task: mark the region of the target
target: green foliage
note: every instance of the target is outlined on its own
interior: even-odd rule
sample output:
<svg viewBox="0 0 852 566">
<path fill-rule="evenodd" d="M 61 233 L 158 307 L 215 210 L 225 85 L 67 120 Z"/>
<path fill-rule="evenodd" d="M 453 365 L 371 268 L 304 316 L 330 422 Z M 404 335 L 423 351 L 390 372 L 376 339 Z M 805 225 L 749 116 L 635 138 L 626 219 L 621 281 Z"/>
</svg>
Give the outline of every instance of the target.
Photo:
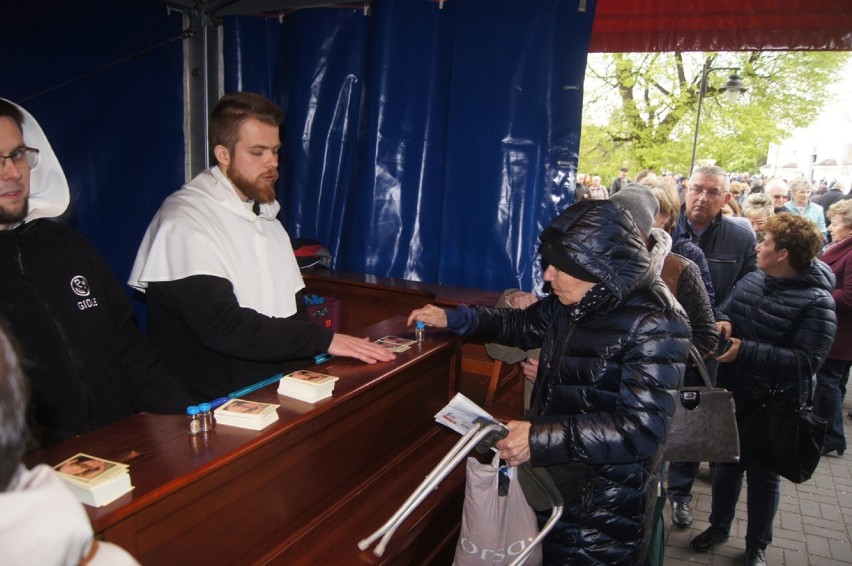
<svg viewBox="0 0 852 566">
<path fill-rule="evenodd" d="M 703 67 L 707 64 L 707 85 L 701 111 L 696 157 L 696 163 L 714 163 L 730 171 L 754 171 L 765 162 L 769 144 L 783 141 L 792 130 L 806 125 L 816 117 L 827 100 L 825 88 L 840 73 L 851 55 L 846 52 L 812 52 L 793 52 L 646 53 L 590 55 L 586 76 L 579 170 L 585 173 L 600 174 L 607 185 L 624 164 L 630 168 L 632 176 L 641 169 L 666 170 L 687 174 L 689 170 Z M 739 74 L 747 91 L 739 100 L 731 101 L 724 96 L 721 88 L 733 72 Z"/>
</svg>

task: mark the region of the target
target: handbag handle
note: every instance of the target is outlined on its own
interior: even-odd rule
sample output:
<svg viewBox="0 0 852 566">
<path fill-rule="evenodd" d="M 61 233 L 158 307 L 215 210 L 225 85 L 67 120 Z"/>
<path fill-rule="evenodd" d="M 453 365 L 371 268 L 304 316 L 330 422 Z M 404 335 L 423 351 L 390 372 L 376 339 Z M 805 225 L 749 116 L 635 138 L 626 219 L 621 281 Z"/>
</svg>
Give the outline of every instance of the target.
<svg viewBox="0 0 852 566">
<path fill-rule="evenodd" d="M 689 355 L 704 383 L 707 390 L 712 390 L 712 385 L 709 377 L 709 373 L 701 356 L 694 344 L 690 344 Z"/>
<path fill-rule="evenodd" d="M 802 364 L 801 360 L 804 359 L 808 372 L 806 376 L 808 385 L 806 406 L 811 406 L 813 403 L 813 389 L 811 382 L 814 376 L 810 362 L 810 360 L 805 353 L 798 348 L 793 348 L 794 355 L 796 359 L 796 365 L 797 369 L 796 373 L 797 393 L 796 405 L 801 408 L 802 404 L 801 402 L 802 396 L 802 380 L 801 375 Z M 777 387 L 781 390 L 780 382 L 780 378 Z"/>
</svg>

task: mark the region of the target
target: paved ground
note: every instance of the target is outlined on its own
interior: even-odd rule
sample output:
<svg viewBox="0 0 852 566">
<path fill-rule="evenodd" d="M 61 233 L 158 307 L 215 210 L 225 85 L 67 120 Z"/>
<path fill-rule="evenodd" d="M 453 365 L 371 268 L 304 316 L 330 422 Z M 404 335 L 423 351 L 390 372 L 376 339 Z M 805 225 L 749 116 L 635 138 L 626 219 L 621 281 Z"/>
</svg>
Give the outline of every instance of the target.
<svg viewBox="0 0 852 566">
<path fill-rule="evenodd" d="M 845 417 L 846 437 L 851 448 L 840 458 L 835 453 L 822 459 L 812 479 L 799 486 L 781 478 L 781 506 L 775 519 L 773 544 L 767 549 L 768 566 L 807 566 L 852 565 L 852 454 L 852 419 Z M 665 555 L 665 566 L 679 566 L 687 564 L 700 564 L 714 566 L 742 565 L 745 550 L 746 514 L 746 488 L 744 484 L 730 539 L 707 554 L 693 553 L 688 546 L 690 540 L 709 526 L 711 492 L 708 466 L 703 464 L 693 488 L 693 509 L 695 520 L 691 528 L 681 531 L 672 526 L 670 520 L 670 506 L 665 512 L 667 541 Z M 499 418 L 514 418 L 521 410 L 521 387 L 513 387 L 486 409 Z M 462 392 L 479 403 L 484 402 L 487 379 L 479 376 L 462 378 Z M 852 396 L 848 396 L 843 415 L 852 410 Z"/>
<path fill-rule="evenodd" d="M 782 478 L 780 507 L 774 523 L 773 543 L 767 550 L 768 566 L 815 566 L 852 564 L 852 544 L 849 539 L 852 534 L 852 419 L 845 418 L 846 435 L 850 443 L 850 450 L 840 457 L 833 452 L 830 456 L 823 457 L 815 474 L 808 482 L 797 485 Z M 689 541 L 709 526 L 711 493 L 707 465 L 703 463 L 693 489 L 693 509 L 695 520 L 690 528 L 683 530 L 676 529 L 670 523 L 670 507 L 665 514 L 667 523 L 665 561 L 666 566 L 676 566 L 686 564 L 700 564 L 723 566 L 742 564 L 745 549 L 746 515 L 746 486 L 744 485 L 730 539 L 707 554 L 694 553 L 688 548 Z M 852 409 L 852 399 L 847 399 L 844 414 Z"/>
</svg>

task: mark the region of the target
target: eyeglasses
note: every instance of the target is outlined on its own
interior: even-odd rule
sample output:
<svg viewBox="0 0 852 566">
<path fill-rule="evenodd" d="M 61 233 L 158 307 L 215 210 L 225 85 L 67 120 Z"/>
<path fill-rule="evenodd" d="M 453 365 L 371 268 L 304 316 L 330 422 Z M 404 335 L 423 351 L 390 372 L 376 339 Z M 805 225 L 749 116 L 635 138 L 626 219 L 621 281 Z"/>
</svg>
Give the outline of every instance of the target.
<svg viewBox="0 0 852 566">
<path fill-rule="evenodd" d="M 34 148 L 25 147 L 17 149 L 6 155 L 0 155 L 0 170 L 5 169 L 7 159 L 11 159 L 15 166 L 20 169 L 25 167 L 30 168 L 34 168 L 38 162 L 39 150 Z"/>
<path fill-rule="evenodd" d="M 710 190 L 697 186 L 693 186 L 688 189 L 693 195 L 699 198 L 703 195 L 705 197 L 709 200 L 714 200 L 718 199 L 722 197 L 723 193 L 717 190 Z"/>
</svg>

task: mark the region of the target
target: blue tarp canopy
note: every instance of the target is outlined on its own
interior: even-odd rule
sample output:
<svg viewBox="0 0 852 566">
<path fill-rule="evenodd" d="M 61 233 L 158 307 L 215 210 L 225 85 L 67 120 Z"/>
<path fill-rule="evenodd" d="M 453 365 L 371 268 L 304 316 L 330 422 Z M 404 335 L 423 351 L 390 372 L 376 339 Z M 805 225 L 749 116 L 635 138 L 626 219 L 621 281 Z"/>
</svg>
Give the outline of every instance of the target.
<svg viewBox="0 0 852 566">
<path fill-rule="evenodd" d="M 302 9 L 282 17 L 228 16 L 214 22 L 223 29 L 224 91 L 249 90 L 267 95 L 286 109 L 279 190 L 283 222 L 292 237 L 316 238 L 333 251 L 335 267 L 343 270 L 488 289 L 534 285 L 536 239 L 541 227 L 572 201 L 571 180 L 579 144 L 583 78 L 595 2 L 580 10 L 575 0 L 469 0 L 440 3 L 423 0 L 376 0 L 368 7 Z M 187 23 L 178 11 L 168 12 L 160 3 L 137 0 L 96 0 L 84 3 L 53 2 L 13 4 L 7 41 L 25 56 L 10 61 L 0 93 L 24 105 L 42 122 L 69 176 L 74 197 L 69 219 L 101 249 L 122 279 L 126 277 L 145 227 L 164 197 L 197 171 L 185 171 L 184 100 L 184 53 L 195 37 L 180 39 Z"/>
<path fill-rule="evenodd" d="M 4 40 L 8 47 L 0 94 L 27 107 L 42 123 L 70 180 L 73 203 L 65 218 L 93 242 L 125 281 L 143 232 L 162 200 L 202 167 L 188 156 L 204 144 L 193 116 L 206 115 L 205 98 L 193 94 L 202 67 L 215 79 L 203 86 L 214 103 L 219 91 L 253 90 L 276 100 L 286 110 L 279 191 L 283 222 L 292 237 L 316 238 L 330 247 L 337 269 L 496 290 L 511 286 L 535 288 L 541 283 L 536 263 L 536 238 L 541 228 L 572 201 L 573 173 L 579 145 L 583 78 L 589 45 L 595 51 L 681 49 L 849 49 L 852 39 L 848 0 L 720 0 L 683 3 L 670 0 L 387 0 L 311 8 L 324 0 L 93 0 L 86 2 L 46 1 L 13 3 L 4 8 Z"/>
</svg>

